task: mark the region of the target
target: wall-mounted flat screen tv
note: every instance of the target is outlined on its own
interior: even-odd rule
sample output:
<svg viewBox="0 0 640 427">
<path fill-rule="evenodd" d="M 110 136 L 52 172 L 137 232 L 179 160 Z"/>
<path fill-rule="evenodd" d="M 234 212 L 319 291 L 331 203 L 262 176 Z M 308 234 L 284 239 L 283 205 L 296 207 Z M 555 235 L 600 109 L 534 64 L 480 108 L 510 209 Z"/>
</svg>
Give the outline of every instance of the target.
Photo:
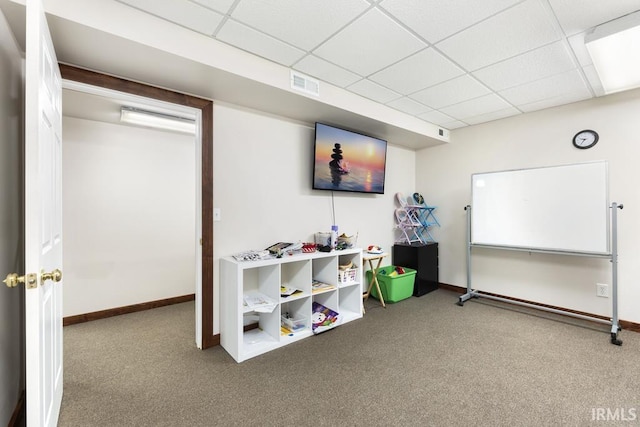
<svg viewBox="0 0 640 427">
<path fill-rule="evenodd" d="M 384 140 L 321 123 L 316 123 L 315 131 L 314 165 L 313 178 L 313 189 L 384 194 L 387 142 Z"/>
</svg>

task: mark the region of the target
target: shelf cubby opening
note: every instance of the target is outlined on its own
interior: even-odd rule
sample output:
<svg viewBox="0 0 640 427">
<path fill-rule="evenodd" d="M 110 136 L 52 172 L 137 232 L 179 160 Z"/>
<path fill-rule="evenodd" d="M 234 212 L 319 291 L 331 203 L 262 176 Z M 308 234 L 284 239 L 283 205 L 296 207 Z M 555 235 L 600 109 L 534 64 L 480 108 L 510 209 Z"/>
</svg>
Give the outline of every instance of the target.
<svg viewBox="0 0 640 427">
<path fill-rule="evenodd" d="M 339 307 L 340 313 L 343 317 L 343 321 L 346 322 L 362 316 L 362 304 L 361 291 L 359 286 L 350 286 L 339 289 Z"/>
<path fill-rule="evenodd" d="M 307 332 L 311 330 L 311 326 L 309 314 L 311 310 L 311 299 L 308 298 L 301 299 L 281 304 L 281 326 L 284 326 L 290 333 L 297 334 L 303 332 Z"/>
<path fill-rule="evenodd" d="M 296 299 L 304 296 L 308 296 L 311 292 L 311 282 L 312 272 L 310 263 L 307 261 L 296 261 L 281 264 L 281 286 L 293 288 L 300 290 L 302 294 L 298 293 L 282 299 L 282 303 L 292 299 Z"/>
<path fill-rule="evenodd" d="M 254 292 L 259 292 L 277 301 L 279 297 L 280 270 L 278 265 L 267 265 L 267 266 L 245 269 L 243 272 L 243 294 Z"/>
<path fill-rule="evenodd" d="M 254 348 L 256 344 L 267 343 L 276 343 L 278 340 L 280 327 L 279 316 L 280 311 L 276 308 L 270 313 L 258 313 L 252 312 L 244 316 L 245 323 L 248 319 L 250 323 L 252 320 L 254 326 L 256 322 L 255 318 L 257 317 L 257 328 L 253 327 L 243 332 L 243 342 L 246 351 L 252 348 Z"/>
<path fill-rule="evenodd" d="M 312 260 L 312 273 L 313 279 L 318 280 L 322 282 L 337 286 L 337 281 L 338 277 L 337 274 L 338 268 L 337 257 L 328 257 L 326 258 L 317 258 Z"/>
</svg>

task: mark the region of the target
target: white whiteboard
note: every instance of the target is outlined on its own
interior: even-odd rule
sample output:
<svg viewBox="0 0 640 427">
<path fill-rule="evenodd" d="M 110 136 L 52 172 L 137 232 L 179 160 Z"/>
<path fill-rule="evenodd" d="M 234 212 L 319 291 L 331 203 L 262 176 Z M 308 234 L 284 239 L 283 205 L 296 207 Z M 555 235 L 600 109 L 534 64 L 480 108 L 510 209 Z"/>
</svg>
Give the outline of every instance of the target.
<svg viewBox="0 0 640 427">
<path fill-rule="evenodd" d="M 590 163 L 473 174 L 472 180 L 471 231 L 471 244 L 505 247 L 510 248 L 609 255 L 609 225 L 608 164 L 604 161 Z"/>
</svg>

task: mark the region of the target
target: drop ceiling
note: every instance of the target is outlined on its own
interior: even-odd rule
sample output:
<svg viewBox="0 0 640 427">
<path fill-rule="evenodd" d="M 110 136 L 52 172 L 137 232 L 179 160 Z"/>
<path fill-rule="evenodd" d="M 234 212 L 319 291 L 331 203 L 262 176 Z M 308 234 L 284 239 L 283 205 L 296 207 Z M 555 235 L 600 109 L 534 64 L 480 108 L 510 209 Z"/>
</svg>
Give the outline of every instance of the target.
<svg viewBox="0 0 640 427">
<path fill-rule="evenodd" d="M 640 0 L 460 0 L 456 1 L 438 0 L 184 0 L 168 1 L 146 0 L 117 0 L 121 3 L 319 80 L 327 83 L 425 121 L 450 130 L 603 95 L 603 90 L 584 44 L 584 35 L 594 27 L 640 9 Z"/>
<path fill-rule="evenodd" d="M 271 114 L 308 125 L 319 121 L 369 134 L 410 149 L 422 149 L 455 140 L 455 129 L 605 95 L 584 43 L 584 37 L 596 26 L 640 10 L 640 0 L 311 0 L 92 0 L 89 8 L 85 0 L 45 0 L 45 10 L 59 62 L 212 100 L 217 104 L 251 109 L 261 114 Z M 24 0 L 0 0 L 0 6 L 19 44 L 24 50 Z M 291 72 L 319 81 L 319 93 L 315 95 L 295 90 L 291 84 Z"/>
</svg>

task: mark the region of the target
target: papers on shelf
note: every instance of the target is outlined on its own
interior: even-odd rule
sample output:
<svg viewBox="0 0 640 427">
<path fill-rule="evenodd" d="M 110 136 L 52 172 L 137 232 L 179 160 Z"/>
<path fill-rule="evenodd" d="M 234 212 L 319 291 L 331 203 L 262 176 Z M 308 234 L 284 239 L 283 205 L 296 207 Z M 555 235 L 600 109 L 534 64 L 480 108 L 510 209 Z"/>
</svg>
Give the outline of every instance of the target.
<svg viewBox="0 0 640 427">
<path fill-rule="evenodd" d="M 331 285 L 326 283 L 315 280 L 313 280 L 312 283 L 312 293 L 318 293 L 327 291 L 333 289 L 337 288 L 336 287 L 335 285 Z"/>
<path fill-rule="evenodd" d="M 250 292 L 243 295 L 244 302 L 242 303 L 251 310 L 260 313 L 271 313 L 276 308 L 277 302 L 265 295 L 261 293 L 257 292 Z"/>
<path fill-rule="evenodd" d="M 252 261 L 270 258 L 270 254 L 268 250 L 260 251 L 249 250 L 244 252 L 238 253 L 233 255 L 233 258 L 237 261 Z"/>
<path fill-rule="evenodd" d="M 280 293 L 281 297 L 288 297 L 297 293 L 302 293 L 302 291 L 296 288 L 284 285 L 283 284 L 280 288 Z"/>
</svg>

